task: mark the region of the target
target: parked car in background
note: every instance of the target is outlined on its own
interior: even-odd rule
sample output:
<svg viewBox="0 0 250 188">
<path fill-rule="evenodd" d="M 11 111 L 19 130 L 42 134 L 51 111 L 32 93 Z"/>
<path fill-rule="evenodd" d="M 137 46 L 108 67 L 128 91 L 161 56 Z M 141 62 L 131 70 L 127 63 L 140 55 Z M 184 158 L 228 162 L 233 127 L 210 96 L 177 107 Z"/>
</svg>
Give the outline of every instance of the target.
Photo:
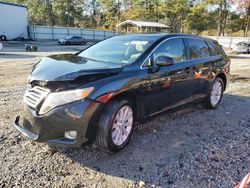
<svg viewBox="0 0 250 188">
<path fill-rule="evenodd" d="M 64 39 L 60 39 L 59 38 L 58 43 L 62 45 L 64 44 L 67 45 L 76 44 L 80 44 L 84 45 L 87 44 L 87 41 L 84 39 L 78 36 L 69 36 Z"/>
<path fill-rule="evenodd" d="M 97 145 L 109 151 L 116 152 L 126 146 L 130 139 L 136 122 L 141 122 L 146 118 L 167 110 L 196 101 L 201 101 L 209 108 L 216 108 L 220 103 L 223 94 L 229 82 L 230 60 L 218 43 L 214 40 L 192 35 L 178 34 L 136 34 L 116 36 L 105 40 L 75 54 L 65 54 L 55 55 L 43 58 L 39 63 L 35 65 L 29 78 L 29 87 L 24 95 L 25 115 L 16 117 L 14 124 L 15 128 L 26 136 L 36 141 L 77 146 L 95 141 Z"/>
<path fill-rule="evenodd" d="M 1 42 L 0 43 L 0 51 L 4 50 L 3 49 L 3 46 Z"/>
<path fill-rule="evenodd" d="M 250 53 L 250 42 L 240 42 L 238 43 L 237 43 L 233 49 L 233 52 L 240 53 Z"/>
</svg>

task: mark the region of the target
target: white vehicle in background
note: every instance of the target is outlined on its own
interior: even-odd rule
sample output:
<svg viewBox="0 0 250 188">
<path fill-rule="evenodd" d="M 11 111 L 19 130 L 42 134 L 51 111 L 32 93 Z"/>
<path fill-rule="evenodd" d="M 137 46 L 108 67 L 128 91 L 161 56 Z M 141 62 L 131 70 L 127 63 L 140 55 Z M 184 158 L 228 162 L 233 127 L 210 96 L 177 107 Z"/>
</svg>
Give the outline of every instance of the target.
<svg viewBox="0 0 250 188">
<path fill-rule="evenodd" d="M 0 41 L 0 51 L 2 51 L 3 47 L 2 43 Z"/>
<path fill-rule="evenodd" d="M 27 29 L 28 25 L 28 15 L 27 6 L 22 5 L 13 3 L 5 2 L 4 2 L 0 0 L 0 40 L 4 41 L 9 40 L 13 40 L 13 39 L 18 37 L 22 34 L 24 38 L 28 38 L 28 33 Z"/>
<path fill-rule="evenodd" d="M 240 42 L 236 44 L 234 48 L 233 46 L 233 52 L 240 53 L 250 53 L 250 43 L 248 42 Z"/>
</svg>

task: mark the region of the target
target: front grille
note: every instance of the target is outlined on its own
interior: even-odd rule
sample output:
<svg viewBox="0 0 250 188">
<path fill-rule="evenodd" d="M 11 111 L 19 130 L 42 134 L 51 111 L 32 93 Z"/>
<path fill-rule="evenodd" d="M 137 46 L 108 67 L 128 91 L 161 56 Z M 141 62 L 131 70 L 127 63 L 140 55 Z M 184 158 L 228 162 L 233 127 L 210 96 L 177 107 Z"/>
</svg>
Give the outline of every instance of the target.
<svg viewBox="0 0 250 188">
<path fill-rule="evenodd" d="M 48 94 L 50 91 L 49 89 L 42 87 L 36 86 L 32 88 L 27 90 L 24 95 L 24 99 L 23 97 L 24 102 L 30 106 L 31 107 L 35 109 L 37 109 L 38 106 L 41 102 Z"/>
</svg>

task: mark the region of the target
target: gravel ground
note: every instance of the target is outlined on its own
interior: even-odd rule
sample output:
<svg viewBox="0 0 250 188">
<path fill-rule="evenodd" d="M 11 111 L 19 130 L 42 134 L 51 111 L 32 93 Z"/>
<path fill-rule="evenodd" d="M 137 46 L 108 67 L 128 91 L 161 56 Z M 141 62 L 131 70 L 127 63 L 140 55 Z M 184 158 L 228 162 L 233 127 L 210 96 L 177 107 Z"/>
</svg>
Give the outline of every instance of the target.
<svg viewBox="0 0 250 188">
<path fill-rule="evenodd" d="M 138 126 L 129 145 L 118 154 L 108 154 L 94 146 L 87 146 L 80 148 L 49 147 L 45 144 L 35 143 L 20 135 L 12 126 L 15 115 L 22 113 L 22 98 L 26 85 L 27 77 L 31 70 L 32 65 L 42 56 L 56 53 L 71 52 L 84 47 L 79 46 L 61 47 L 54 44 L 49 45 L 39 44 L 39 52 L 24 52 L 22 45 L 10 44 L 8 43 L 0 54 L 0 187 L 174 187 L 234 187 L 250 170 L 250 114 L 250 55 L 232 55 L 231 74 L 231 83 L 223 98 L 221 105 L 215 110 L 207 110 L 198 104 L 170 113 L 163 113 Z"/>
</svg>

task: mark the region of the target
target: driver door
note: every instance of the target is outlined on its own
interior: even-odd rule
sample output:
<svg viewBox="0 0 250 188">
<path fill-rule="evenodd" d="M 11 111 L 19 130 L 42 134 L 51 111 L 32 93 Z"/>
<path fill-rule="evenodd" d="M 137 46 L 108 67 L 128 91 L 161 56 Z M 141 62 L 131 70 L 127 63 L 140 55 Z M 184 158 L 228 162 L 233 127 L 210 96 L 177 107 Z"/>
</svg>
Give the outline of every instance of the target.
<svg viewBox="0 0 250 188">
<path fill-rule="evenodd" d="M 160 45 L 152 54 L 150 58 L 153 64 L 151 69 L 149 68 L 148 76 L 150 77 L 151 83 L 150 93 L 148 96 L 148 105 L 149 113 L 153 114 L 162 110 L 173 107 L 173 106 L 177 105 L 189 97 L 193 94 L 192 87 L 189 87 L 189 83 L 193 76 L 192 71 L 192 65 L 190 61 L 186 61 L 186 52 L 183 40 L 182 38 L 176 38 L 167 40 Z M 156 64 L 157 60 L 160 56 L 164 56 L 168 58 L 172 58 L 175 64 L 163 66 L 159 66 Z"/>
</svg>

